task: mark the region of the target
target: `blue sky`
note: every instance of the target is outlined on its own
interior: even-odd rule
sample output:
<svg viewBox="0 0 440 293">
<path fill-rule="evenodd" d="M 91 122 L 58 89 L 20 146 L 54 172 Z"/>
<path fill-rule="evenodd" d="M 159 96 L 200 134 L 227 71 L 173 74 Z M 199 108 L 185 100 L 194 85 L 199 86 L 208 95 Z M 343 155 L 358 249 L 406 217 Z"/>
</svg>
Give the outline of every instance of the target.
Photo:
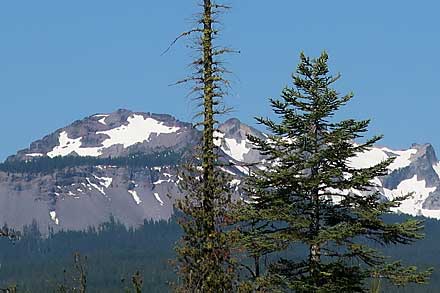
<svg viewBox="0 0 440 293">
<path fill-rule="evenodd" d="M 191 121 L 195 108 L 187 96 L 187 87 L 168 85 L 188 74 L 187 65 L 192 56 L 184 41 L 178 44 L 164 56 L 160 54 L 178 34 L 192 26 L 192 16 L 197 11 L 196 0 L 125 1 L 109 0 L 78 0 L 74 1 L 42 0 L 36 1 L 0 1 L 0 160 L 20 149 L 27 147 L 31 142 L 73 121 L 95 113 L 110 112 L 120 108 L 161 113 L 170 113 L 183 120 Z M 332 70 L 343 74 L 337 88 L 342 92 L 353 90 L 356 97 L 343 112 L 341 117 L 372 118 L 371 133 L 386 135 L 382 144 L 395 148 L 405 148 L 416 142 L 420 143 L 431 142 L 440 152 L 440 138 L 437 131 L 440 96 L 438 88 L 440 81 L 440 34 L 439 1 L 353 1 L 229 0 L 233 8 L 224 18 L 223 43 L 242 52 L 227 59 L 232 72 L 233 90 L 225 102 L 236 110 L 231 115 L 251 124 L 255 115 L 271 116 L 267 98 L 278 96 L 282 88 L 290 83 L 290 75 L 295 69 L 300 51 L 315 57 L 323 50 L 328 50 Z"/>
</svg>

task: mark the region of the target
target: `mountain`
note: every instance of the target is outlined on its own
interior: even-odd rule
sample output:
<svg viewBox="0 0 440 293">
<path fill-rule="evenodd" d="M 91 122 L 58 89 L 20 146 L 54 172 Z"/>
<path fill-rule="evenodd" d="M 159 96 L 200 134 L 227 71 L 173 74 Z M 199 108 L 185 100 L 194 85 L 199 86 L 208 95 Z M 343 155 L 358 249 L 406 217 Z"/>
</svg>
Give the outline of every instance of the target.
<svg viewBox="0 0 440 293">
<path fill-rule="evenodd" d="M 108 220 L 111 215 L 128 226 L 138 226 L 146 219 L 169 219 L 173 213 L 173 201 L 181 195 L 178 186 L 178 165 L 185 152 L 193 148 L 200 139 L 201 133 L 189 123 L 182 122 L 169 115 L 137 112 L 122 109 L 108 114 L 98 114 L 79 120 L 32 143 L 29 148 L 19 151 L 0 165 L 0 223 L 6 223 L 12 227 L 19 228 L 36 220 L 42 230 L 51 228 L 56 231 L 62 229 L 81 230 L 91 226 L 96 226 Z M 383 147 L 376 147 L 351 159 L 350 164 L 354 167 L 367 167 L 390 157 L 396 158 L 389 170 L 389 174 L 375 181 L 377 189 L 386 200 L 409 192 L 415 192 L 396 212 L 440 219 L 440 164 L 431 145 L 413 145 L 407 150 L 393 150 Z M 242 182 L 241 178 L 250 172 L 247 166 L 265 161 L 245 137 L 250 134 L 264 139 L 267 135 L 233 118 L 220 125 L 216 134 L 216 144 L 221 151 L 224 160 L 235 163 L 236 167 L 224 167 L 225 171 L 236 177 L 230 184 L 236 186 Z"/>
<path fill-rule="evenodd" d="M 98 225 L 108 220 L 111 215 L 130 227 L 142 224 L 145 219 L 169 219 L 173 212 L 173 200 L 180 195 L 177 185 L 179 180 L 177 163 L 186 150 L 193 148 L 200 139 L 201 133 L 189 123 L 179 121 L 169 115 L 137 112 L 122 109 L 110 114 L 98 114 L 79 120 L 32 143 L 29 148 L 18 151 L 16 155 L 10 156 L 0 168 L 0 223 L 7 223 L 10 227 L 20 228 L 36 219 L 42 230 L 50 227 L 56 230 L 64 229 L 79 230 Z M 234 162 L 257 162 L 260 154 L 252 149 L 246 138 L 247 133 L 262 137 L 261 132 L 242 123 L 236 119 L 231 119 L 220 125 L 217 142 L 226 160 Z M 237 176 L 242 176 L 246 169 L 242 166 L 225 167 L 225 171 Z"/>
<path fill-rule="evenodd" d="M 33 142 L 28 149 L 20 151 L 6 160 L 25 160 L 34 157 L 46 156 L 51 157 L 70 155 L 100 157 L 121 157 L 136 153 L 149 153 L 166 149 L 179 150 L 183 147 L 194 144 L 199 139 L 199 134 L 190 123 L 181 122 L 169 115 L 134 112 L 122 109 L 110 114 L 97 114 L 75 122 L 68 126 L 58 130 L 40 140 Z"/>
<path fill-rule="evenodd" d="M 377 189 L 386 199 L 391 199 L 400 196 L 412 193 L 411 198 L 405 200 L 401 206 L 395 211 L 416 216 L 423 216 L 433 218 L 440 219 L 440 165 L 432 145 L 428 144 L 419 145 L 414 143 L 409 149 L 398 151 L 383 147 L 376 147 L 353 158 L 350 163 L 355 167 L 369 167 L 387 158 L 394 157 L 395 159 L 388 169 L 389 175 L 376 179 Z"/>
</svg>

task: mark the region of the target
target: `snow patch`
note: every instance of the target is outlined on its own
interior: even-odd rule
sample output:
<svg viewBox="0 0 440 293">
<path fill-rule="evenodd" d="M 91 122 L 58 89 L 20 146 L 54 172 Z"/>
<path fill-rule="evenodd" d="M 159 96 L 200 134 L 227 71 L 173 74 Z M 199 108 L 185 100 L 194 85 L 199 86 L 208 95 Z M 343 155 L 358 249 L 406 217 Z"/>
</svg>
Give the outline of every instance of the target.
<svg viewBox="0 0 440 293">
<path fill-rule="evenodd" d="M 358 154 L 354 157 L 349 160 L 349 165 L 354 168 L 358 169 L 371 167 L 391 157 L 395 157 L 394 162 L 387 167 L 391 171 L 399 169 L 404 168 L 410 165 L 411 162 L 410 157 L 418 152 L 416 149 L 412 149 L 401 151 L 396 151 L 386 148 L 374 148 L 374 147 L 366 151 Z"/>
<path fill-rule="evenodd" d="M 241 184 L 241 180 L 237 179 L 234 179 L 229 183 L 233 186 L 237 186 Z"/>
<path fill-rule="evenodd" d="M 58 156 L 66 156 L 74 152 L 81 156 L 93 156 L 95 157 L 101 154 L 100 148 L 82 148 L 82 141 L 81 143 L 82 138 L 72 139 L 68 137 L 68 132 L 64 131 L 59 134 L 59 146 L 54 147 L 54 149 L 50 152 L 46 154 L 52 158 Z"/>
<path fill-rule="evenodd" d="M 247 167 L 235 165 L 233 166 L 236 168 L 241 172 L 246 175 L 250 174 L 249 173 L 249 168 Z"/>
<path fill-rule="evenodd" d="M 224 172 L 234 176 L 238 175 L 236 174 L 235 173 L 231 171 L 226 168 L 222 167 L 219 168 Z"/>
<path fill-rule="evenodd" d="M 241 180 L 237 179 L 234 179 L 230 181 L 230 184 L 231 188 L 235 188 L 235 191 L 239 191 L 238 190 L 241 183 Z"/>
<path fill-rule="evenodd" d="M 163 123 L 152 118 L 145 118 L 141 115 L 133 115 L 127 118 L 128 125 L 123 125 L 119 127 L 104 131 L 97 132 L 97 134 L 103 134 L 109 137 L 102 142 L 102 146 L 98 147 L 82 147 L 82 137 L 74 139 L 69 138 L 66 131 L 61 132 L 59 136 L 59 145 L 54 147 L 52 151 L 47 154 L 51 158 L 58 156 L 66 156 L 74 152 L 81 156 L 91 156 L 95 157 L 102 154 L 102 150 L 118 144 L 122 145 L 126 148 L 135 144 L 149 141 L 151 134 L 158 134 L 175 133 L 181 128 L 177 127 L 169 127 L 164 125 Z M 100 122 L 105 124 L 105 121 L 101 119 Z"/>
<path fill-rule="evenodd" d="M 411 197 L 402 202 L 402 203 L 399 207 L 394 209 L 395 211 L 400 212 L 414 216 L 422 215 L 428 217 L 440 219 L 440 210 L 431 210 L 423 209 L 423 204 L 428 197 L 430 193 L 434 192 L 438 188 L 434 187 L 426 187 L 426 180 L 418 180 L 417 175 L 413 175 L 415 176 L 410 179 L 404 180 L 398 185 L 396 189 L 391 190 L 384 188 L 384 194 L 387 198 L 391 200 L 397 197 L 406 195 L 410 193 L 413 193 Z"/>
<path fill-rule="evenodd" d="M 93 175 L 99 182 L 100 184 L 106 188 L 109 188 L 112 183 L 113 179 L 109 177 L 99 177 L 95 175 Z"/>
<path fill-rule="evenodd" d="M 55 211 L 50 211 L 49 215 L 50 215 L 51 220 L 57 225 L 59 225 L 59 218 L 58 220 L 57 215 Z"/>
<path fill-rule="evenodd" d="M 128 190 L 128 193 L 130 193 L 137 205 L 140 205 L 142 202 L 140 198 L 135 190 Z"/>
<path fill-rule="evenodd" d="M 105 114 L 100 114 L 98 115 L 93 116 L 95 117 L 99 117 L 97 118 L 103 117 L 97 121 L 102 124 L 107 125 L 105 121 L 106 118 L 110 116 L 111 115 Z"/>
<path fill-rule="evenodd" d="M 225 138 L 224 140 L 225 142 L 225 146 L 227 147 L 222 148 L 223 151 L 235 160 L 240 161 L 244 161 L 244 156 L 249 153 L 250 149 L 250 148 L 246 147 L 247 140 L 245 139 L 244 139 L 239 142 L 235 139 Z"/>
<path fill-rule="evenodd" d="M 45 155 L 41 153 L 28 153 L 30 154 L 26 154 L 26 156 L 33 157 L 41 157 Z"/>
<path fill-rule="evenodd" d="M 158 193 L 154 193 L 154 195 L 156 199 L 160 204 L 162 207 L 164 204 L 164 203 L 160 197 Z"/>
<path fill-rule="evenodd" d="M 105 191 L 104 193 L 104 188 L 100 186 L 99 186 L 96 184 L 91 182 L 91 181 L 87 176 L 86 179 L 89 184 L 90 185 L 100 192 L 101 194 L 106 195 Z"/>
<path fill-rule="evenodd" d="M 397 157 L 394 161 L 389 167 L 390 170 L 395 170 L 399 169 L 404 168 L 410 165 L 411 161 L 410 159 L 412 155 L 416 154 L 417 150 L 416 149 L 412 149 L 401 151 L 396 151 L 385 148 L 382 148 L 382 150 L 393 154 L 389 157 Z"/>
<path fill-rule="evenodd" d="M 158 180 L 152 184 L 154 185 L 158 185 L 166 182 L 167 183 L 171 182 L 171 179 L 166 180 L 160 179 Z"/>
<path fill-rule="evenodd" d="M 144 142 L 145 141 L 149 141 L 151 134 L 155 133 L 158 134 L 165 134 L 178 132 L 177 131 L 181 128 L 177 127 L 170 127 L 163 125 L 163 122 L 160 122 L 152 118 L 145 118 L 141 115 L 133 115 L 127 118 L 128 125 L 123 125 L 119 127 L 109 130 L 105 131 L 97 132 L 97 134 L 104 134 L 111 137 L 103 141 L 103 148 L 107 148 L 113 145 L 122 144 L 126 148 L 135 144 Z"/>
<path fill-rule="evenodd" d="M 222 143 L 222 139 L 224 138 L 225 134 L 217 130 L 215 130 L 214 133 L 214 144 L 218 147 L 220 147 Z"/>
</svg>

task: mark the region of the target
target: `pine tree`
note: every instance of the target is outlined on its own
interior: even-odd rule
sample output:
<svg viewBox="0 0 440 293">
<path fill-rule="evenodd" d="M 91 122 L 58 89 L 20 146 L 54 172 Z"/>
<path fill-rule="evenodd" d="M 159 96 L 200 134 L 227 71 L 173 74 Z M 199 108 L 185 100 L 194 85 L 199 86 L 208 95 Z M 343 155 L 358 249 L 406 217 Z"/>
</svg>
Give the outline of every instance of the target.
<svg viewBox="0 0 440 293">
<path fill-rule="evenodd" d="M 198 95 L 201 110 L 199 116 L 203 117 L 203 121 L 197 125 L 202 127 L 203 132 L 201 144 L 181 175 L 183 179 L 180 185 L 184 195 L 183 199 L 177 200 L 176 206 L 183 214 L 180 221 L 184 234 L 176 250 L 178 255 L 178 272 L 181 280 L 176 289 L 180 292 L 230 292 L 233 287 L 233 268 L 229 244 L 228 221 L 228 213 L 231 203 L 231 196 L 228 176 L 220 168 L 219 156 L 215 140 L 215 131 L 217 124 L 217 116 L 225 112 L 222 101 L 229 83 L 223 76 L 227 71 L 223 68 L 221 58 L 223 54 L 231 52 L 228 48 L 221 48 L 213 43 L 219 33 L 217 26 L 218 22 L 217 15 L 228 7 L 209 0 L 203 0 L 202 11 L 196 27 L 180 36 L 196 35 L 195 49 L 201 56 L 191 64 L 195 69 L 194 74 L 181 82 L 194 82 L 193 92 Z"/>
<path fill-rule="evenodd" d="M 87 291 L 87 257 L 83 257 L 78 253 L 74 253 L 74 261 L 73 265 L 74 273 L 72 276 L 68 276 L 67 270 L 63 270 L 64 276 L 63 282 L 57 285 L 56 292 L 63 293 L 69 292 L 73 292 L 86 293 Z"/>
<path fill-rule="evenodd" d="M 2 228 L 1 226 L 0 229 L 0 238 L 7 238 L 11 240 L 17 240 L 21 237 L 20 236 L 19 232 L 15 231 L 14 230 L 9 228 L 5 223 Z"/>
<path fill-rule="evenodd" d="M 132 283 L 134 288 L 134 292 L 137 293 L 142 293 L 143 281 L 142 277 L 139 271 L 137 271 L 132 277 Z"/>
<path fill-rule="evenodd" d="M 358 154 L 369 150 L 382 137 L 376 136 L 361 142 L 370 120 L 357 121 L 352 119 L 337 121 L 334 116 L 338 110 L 352 99 L 353 93 L 341 96 L 332 86 L 340 78 L 329 73 L 327 53 L 322 53 L 318 59 L 311 59 L 301 54 L 296 74 L 292 75 L 294 87 L 285 87 L 280 99 L 271 99 L 271 106 L 280 119 L 275 121 L 267 118 L 257 118 L 258 122 L 267 127 L 271 133 L 268 139 L 248 137 L 266 158 L 267 162 L 264 170 L 255 170 L 248 180 L 247 192 L 254 197 L 251 203 L 243 205 L 237 214 L 242 223 L 240 243 L 250 255 L 263 252 L 273 254 L 275 259 L 268 267 L 267 273 L 260 277 L 253 277 L 246 285 L 249 290 L 264 292 L 369 292 L 369 282 L 384 279 L 400 286 L 410 282 L 425 283 L 431 272 L 418 272 L 415 267 L 406 267 L 399 262 L 391 262 L 376 249 L 378 245 L 389 245 L 410 244 L 422 237 L 421 230 L 423 226 L 420 221 L 411 219 L 397 223 L 387 223 L 383 217 L 410 195 L 406 195 L 389 201 L 382 200 L 373 179 L 387 174 L 387 167 L 392 163 L 393 157 L 368 168 L 357 169 L 351 166 L 350 160 Z"/>
</svg>

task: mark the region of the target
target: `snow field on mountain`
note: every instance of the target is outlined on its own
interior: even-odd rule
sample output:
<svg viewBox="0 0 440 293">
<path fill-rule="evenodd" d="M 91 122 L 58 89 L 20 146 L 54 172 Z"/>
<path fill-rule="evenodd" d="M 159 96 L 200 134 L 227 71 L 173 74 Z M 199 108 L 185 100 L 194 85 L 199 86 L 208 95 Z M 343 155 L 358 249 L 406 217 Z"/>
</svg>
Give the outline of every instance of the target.
<svg viewBox="0 0 440 293">
<path fill-rule="evenodd" d="M 102 143 L 105 149 L 113 145 L 122 144 L 126 148 L 135 144 L 140 143 L 145 141 L 149 141 L 151 134 L 167 134 L 176 132 L 181 128 L 177 127 L 170 127 L 163 125 L 163 123 L 156 120 L 152 118 L 145 118 L 141 115 L 133 115 L 127 119 L 129 125 L 123 125 L 119 127 L 105 131 L 97 132 L 97 134 L 104 134 L 109 136 L 110 138 L 106 140 Z"/>
<path fill-rule="evenodd" d="M 398 185 L 396 189 L 391 190 L 384 188 L 384 194 L 387 198 L 391 200 L 397 197 L 406 195 L 412 192 L 412 194 L 409 198 L 402 202 L 401 206 L 393 210 L 414 216 L 422 215 L 428 217 L 436 218 L 440 218 L 440 210 L 431 210 L 423 209 L 423 204 L 428 197 L 430 193 L 435 191 L 438 188 L 434 187 L 426 187 L 426 180 L 418 180 L 417 175 L 413 175 L 415 176 L 410 179 L 404 180 Z"/>
<path fill-rule="evenodd" d="M 222 148 L 224 152 L 234 159 L 238 161 L 244 161 L 244 155 L 246 155 L 251 150 L 246 145 L 247 140 L 242 140 L 239 142 L 234 139 L 226 138 L 224 139 L 226 147 L 227 148 Z"/>
<path fill-rule="evenodd" d="M 366 168 L 371 167 L 391 157 L 395 157 L 394 162 L 387 168 L 391 171 L 403 168 L 409 166 L 411 162 L 410 157 L 418 152 L 416 149 L 410 149 L 402 151 L 397 151 L 391 150 L 387 148 L 372 148 L 364 152 L 360 153 L 355 157 L 351 158 L 349 161 L 350 166 L 354 168 Z"/>
<path fill-rule="evenodd" d="M 105 139 L 100 147 L 82 147 L 82 137 L 73 139 L 68 137 L 68 133 L 65 131 L 61 132 L 59 136 L 59 145 L 46 154 L 52 158 L 58 156 L 66 156 L 74 152 L 81 156 L 91 156 L 95 157 L 101 155 L 103 150 L 114 145 L 121 145 L 125 148 L 145 141 L 149 141 L 152 134 L 167 134 L 176 132 L 181 128 L 177 127 L 170 127 L 163 125 L 163 123 L 152 118 L 145 118 L 141 115 L 135 115 L 135 114 L 127 118 L 128 125 L 123 125 L 119 127 L 104 131 L 97 132 L 97 134 L 103 134 L 109 136 L 109 138 Z"/>
<path fill-rule="evenodd" d="M 250 143 L 247 139 L 243 139 L 239 141 L 233 138 L 226 138 L 224 133 L 219 131 L 215 131 L 214 136 L 214 144 L 222 149 L 226 154 L 232 158 L 237 161 L 245 161 L 244 156 L 250 152 L 251 148 L 246 145 Z"/>
<path fill-rule="evenodd" d="M 52 151 L 47 153 L 48 156 L 52 158 L 58 156 L 66 156 L 75 151 L 79 156 L 91 156 L 95 157 L 101 155 L 101 148 L 82 148 L 82 141 L 81 143 L 82 138 L 72 139 L 68 137 L 68 132 L 64 131 L 59 134 L 59 145 L 54 147 Z"/>
</svg>

